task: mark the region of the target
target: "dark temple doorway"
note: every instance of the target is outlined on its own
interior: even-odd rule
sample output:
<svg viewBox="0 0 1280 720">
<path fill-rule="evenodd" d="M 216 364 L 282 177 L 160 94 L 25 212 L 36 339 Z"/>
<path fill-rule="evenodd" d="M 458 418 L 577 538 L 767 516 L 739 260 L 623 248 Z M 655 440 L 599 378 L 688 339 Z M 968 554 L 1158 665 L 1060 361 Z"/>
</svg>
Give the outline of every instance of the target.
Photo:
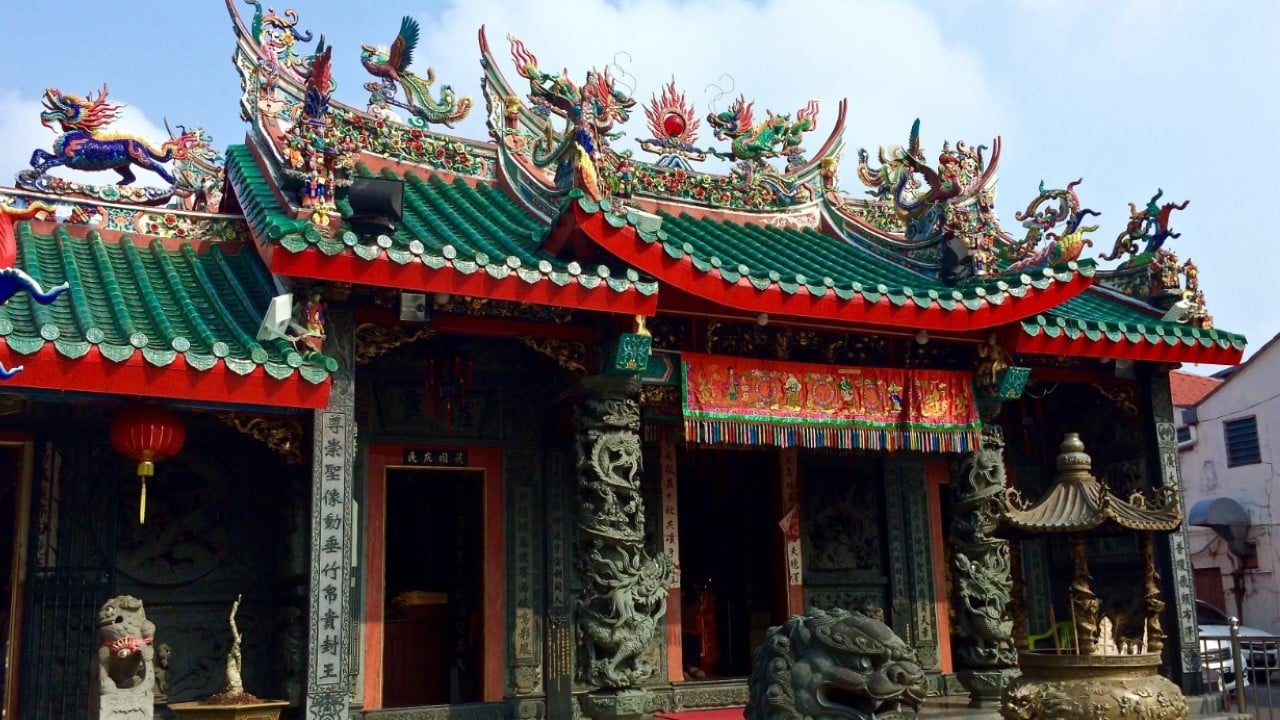
<svg viewBox="0 0 1280 720">
<path fill-rule="evenodd" d="M 753 648 L 762 642 L 766 628 L 783 620 L 783 578 L 777 493 L 778 466 L 776 452 L 765 450 L 742 450 L 691 448 L 680 455 L 678 493 L 684 672 L 685 680 L 744 677 L 750 674 Z"/>
<path fill-rule="evenodd" d="M 24 444 L 0 443 L 0 536 L 10 540 L 8 550 L 0 553 L 0 576 L 3 580 L 3 596 L 0 601 L 0 627 L 3 633 L 3 672 L 0 676 L 0 718 L 6 719 L 14 717 L 17 695 L 16 689 L 18 648 L 16 644 L 21 620 L 21 601 L 22 593 L 20 568 L 23 560 L 20 555 L 26 547 L 23 536 L 24 484 Z"/>
<path fill-rule="evenodd" d="M 480 700 L 483 668 L 481 643 L 482 605 L 483 470 L 434 469 L 389 469 L 386 476 L 385 555 L 385 624 L 383 706 L 390 708 L 473 702 Z"/>
</svg>

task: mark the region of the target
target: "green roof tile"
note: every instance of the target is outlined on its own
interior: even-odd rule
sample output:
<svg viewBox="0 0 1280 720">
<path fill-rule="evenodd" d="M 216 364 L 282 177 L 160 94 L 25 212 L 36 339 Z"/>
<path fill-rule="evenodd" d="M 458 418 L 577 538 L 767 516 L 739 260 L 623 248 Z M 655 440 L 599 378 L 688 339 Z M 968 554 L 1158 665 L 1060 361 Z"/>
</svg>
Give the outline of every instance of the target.
<svg viewBox="0 0 1280 720">
<path fill-rule="evenodd" d="M 312 367 L 318 372 L 302 374 L 311 382 L 322 382 L 337 366 L 335 359 L 314 353 L 301 354 L 285 341 L 257 342 L 255 334 L 274 291 L 262 260 L 247 246 L 229 254 L 219 243 L 210 243 L 203 252 L 190 243 L 167 246 L 158 239 L 140 247 L 130 235 L 108 243 L 94 230 L 84 238 L 73 237 L 63 225 L 46 235 L 35 233 L 28 222 L 17 223 L 18 266 L 46 286 L 67 281 L 71 289 L 48 306 L 33 302 L 25 293 L 16 295 L 0 308 L 0 335 L 16 353 L 33 354 L 51 341 L 58 353 L 68 358 L 83 357 L 94 345 L 109 361 L 122 362 L 140 352 L 148 364 L 166 367 L 181 353 L 191 367 L 204 371 L 222 363 L 240 375 L 269 364 L 290 369 Z"/>
<path fill-rule="evenodd" d="M 824 296 L 829 288 L 840 299 L 851 300 L 856 293 L 872 304 L 884 297 L 896 307 L 911 303 L 921 308 L 938 307 L 948 312 L 960 305 L 975 310 L 987 304 L 1001 305 L 1007 296 L 1023 297 L 1029 287 L 1043 289 L 1055 282 L 1070 282 L 1076 274 L 1093 275 L 1093 262 L 1074 263 L 1027 274 L 1021 273 L 988 279 L 954 288 L 837 238 L 810 228 L 800 229 L 662 213 L 655 218 L 630 211 L 624 216 L 606 215 L 629 221 L 644 242 L 662 242 L 667 255 L 677 259 L 688 256 L 693 266 L 708 275 L 717 275 L 728 283 L 736 283 L 743 277 L 761 291 L 777 286 L 783 293 L 796 294 L 802 287 L 815 296 Z M 574 198 L 585 212 L 608 212 L 608 202 L 595 203 L 575 192 Z"/>
<path fill-rule="evenodd" d="M 1104 337 L 1113 342 L 1123 339 L 1133 342 L 1144 340 L 1154 343 L 1162 341 L 1170 345 L 1181 344 L 1200 344 L 1206 347 L 1216 344 L 1222 347 L 1244 348 L 1246 341 L 1245 336 L 1214 328 L 1206 329 L 1187 324 L 1165 321 L 1152 311 L 1136 305 L 1134 301 L 1114 296 L 1106 290 L 1091 289 L 1068 300 L 1051 311 L 1022 321 L 1024 332 L 1033 336 L 1045 331 L 1051 338 L 1063 334 L 1073 339 L 1083 336 L 1090 340 L 1098 340 Z"/>
<path fill-rule="evenodd" d="M 657 292 L 657 282 L 643 280 L 622 268 L 605 269 L 605 274 L 617 279 L 605 283 L 595 267 L 584 273 L 573 272 L 569 263 L 539 249 L 549 225 L 531 214 L 497 188 L 485 183 L 470 184 L 461 178 L 448 182 L 438 175 L 424 177 L 411 171 L 399 176 L 387 169 L 380 176 L 404 180 L 404 213 L 392 236 L 363 236 L 347 227 L 338 240 L 324 239 L 311 223 L 293 218 L 281 206 L 269 180 L 264 178 L 249 146 L 231 146 L 226 154 L 227 175 L 255 235 L 276 243 L 289 252 L 298 253 L 313 247 L 330 256 L 348 252 L 368 262 L 387 260 L 402 265 L 416 261 L 433 270 L 448 268 L 467 275 L 483 271 L 494 278 L 530 284 L 548 282 L 563 286 L 573 282 L 585 288 L 617 292 L 633 291 L 649 297 Z M 367 166 L 358 165 L 355 175 L 367 177 L 375 176 Z M 344 217 L 351 215 L 351 208 L 340 198 L 337 205 Z"/>
</svg>

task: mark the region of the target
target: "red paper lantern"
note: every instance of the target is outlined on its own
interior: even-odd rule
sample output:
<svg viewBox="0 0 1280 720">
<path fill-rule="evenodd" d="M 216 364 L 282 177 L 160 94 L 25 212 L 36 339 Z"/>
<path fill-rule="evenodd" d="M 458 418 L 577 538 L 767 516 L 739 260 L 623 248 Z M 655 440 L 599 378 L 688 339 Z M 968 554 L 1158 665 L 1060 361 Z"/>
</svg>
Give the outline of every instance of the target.
<svg viewBox="0 0 1280 720">
<path fill-rule="evenodd" d="M 180 451 L 185 441 L 185 430 L 180 418 L 173 412 L 163 408 L 148 405 L 129 408 L 119 413 L 112 422 L 109 434 L 112 445 L 117 451 L 138 462 L 138 475 L 141 481 L 139 513 L 139 524 L 145 524 L 146 493 L 146 480 L 154 474 L 154 463 L 165 460 Z"/>
</svg>

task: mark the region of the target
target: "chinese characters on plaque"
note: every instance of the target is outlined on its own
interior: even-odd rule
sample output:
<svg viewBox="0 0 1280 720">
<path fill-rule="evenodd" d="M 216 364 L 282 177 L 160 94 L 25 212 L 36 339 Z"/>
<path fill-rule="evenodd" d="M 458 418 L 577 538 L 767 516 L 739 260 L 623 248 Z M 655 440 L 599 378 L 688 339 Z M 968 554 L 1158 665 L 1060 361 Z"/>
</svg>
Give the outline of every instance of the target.
<svg viewBox="0 0 1280 720">
<path fill-rule="evenodd" d="M 468 467 L 468 456 L 466 450 L 450 449 L 405 448 L 403 456 L 403 464 L 408 466 L 427 467 Z"/>
<path fill-rule="evenodd" d="M 534 598 L 532 580 L 534 572 L 533 530 L 530 522 L 520 521 L 515 524 L 514 533 L 515 555 L 515 581 L 514 586 L 515 622 L 513 630 L 513 656 L 517 662 L 531 662 L 536 660 L 533 610 Z M 534 491 L 528 484 L 520 484 L 515 489 L 515 503 L 526 517 L 534 517 Z"/>
<path fill-rule="evenodd" d="M 778 524 L 784 535 L 788 583 L 791 587 L 803 585 L 802 557 L 797 481 L 797 454 L 794 448 L 787 448 L 780 453 L 783 507 L 787 512 Z"/>
<path fill-rule="evenodd" d="M 345 508 L 347 500 L 345 482 L 347 419 L 343 413 L 327 412 L 321 414 L 319 447 L 321 480 L 319 496 L 316 500 L 320 554 L 318 572 L 315 581 L 319 584 L 316 611 L 319 632 L 313 650 L 317 685 L 337 685 L 341 679 L 342 651 L 341 642 L 347 582 L 347 556 L 345 550 Z"/>
<path fill-rule="evenodd" d="M 677 570 L 672 576 L 671 588 L 680 588 L 679 555 L 678 511 L 677 466 L 675 441 L 670 431 L 665 430 L 660 442 L 661 504 L 661 525 L 662 549 Z"/>
</svg>

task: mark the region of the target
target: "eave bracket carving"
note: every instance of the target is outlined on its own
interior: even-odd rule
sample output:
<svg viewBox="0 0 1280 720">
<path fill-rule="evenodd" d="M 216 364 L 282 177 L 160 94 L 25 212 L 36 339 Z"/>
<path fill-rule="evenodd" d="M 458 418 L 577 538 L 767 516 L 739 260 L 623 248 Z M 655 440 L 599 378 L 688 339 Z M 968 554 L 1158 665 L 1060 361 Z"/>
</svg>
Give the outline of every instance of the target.
<svg viewBox="0 0 1280 720">
<path fill-rule="evenodd" d="M 287 464 L 297 464 L 302 462 L 302 446 L 303 428 L 300 420 L 293 417 L 259 417 L 227 412 L 216 412 L 215 417 L 238 431 L 266 444 L 268 448 L 282 456 Z"/>
<path fill-rule="evenodd" d="M 356 364 L 364 364 L 402 345 L 414 342 L 420 339 L 429 338 L 437 334 L 437 330 L 424 326 L 410 330 L 402 325 L 386 325 L 370 322 L 366 322 L 357 326 L 355 334 L 356 356 Z"/>
<path fill-rule="evenodd" d="M 551 338 L 543 338 L 531 336 L 520 336 L 519 340 L 527 347 L 554 360 L 559 367 L 567 371 L 575 378 L 585 377 L 587 373 L 586 361 L 587 357 L 587 350 L 585 344 L 581 342 Z"/>
</svg>

